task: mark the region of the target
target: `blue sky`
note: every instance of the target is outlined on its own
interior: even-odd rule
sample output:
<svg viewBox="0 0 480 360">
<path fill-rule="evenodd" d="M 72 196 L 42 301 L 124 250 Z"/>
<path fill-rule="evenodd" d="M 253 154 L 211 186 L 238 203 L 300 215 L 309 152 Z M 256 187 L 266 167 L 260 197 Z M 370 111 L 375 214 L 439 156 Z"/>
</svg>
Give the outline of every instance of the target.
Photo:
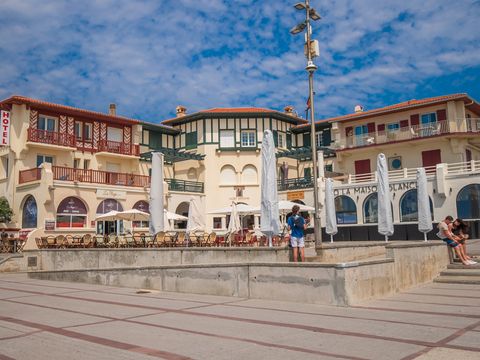
<svg viewBox="0 0 480 360">
<path fill-rule="evenodd" d="M 213 107 L 257 106 L 281 110 L 287 105 L 293 105 L 302 116 L 308 94 L 308 85 L 303 52 L 303 35 L 291 36 L 288 30 L 302 20 L 302 14 L 291 7 L 295 1 L 271 0 L 256 1 L 184 0 L 145 1 L 123 0 L 70 1 L 50 0 L 3 0 L 0 4 L 2 22 L 0 41 L 0 98 L 15 94 L 105 112 L 111 102 L 117 103 L 118 114 L 153 122 L 157 122 L 174 116 L 176 105 L 185 105 L 189 113 Z M 315 76 L 316 118 L 348 114 L 358 103 L 370 109 L 402 101 L 465 91 L 480 101 L 480 33 L 478 29 L 480 1 L 412 0 L 395 1 L 387 0 L 332 1 L 312 0 L 312 5 L 324 16 L 322 20 L 314 23 L 314 38 L 320 41 L 321 55 L 315 62 L 320 67 Z"/>
</svg>

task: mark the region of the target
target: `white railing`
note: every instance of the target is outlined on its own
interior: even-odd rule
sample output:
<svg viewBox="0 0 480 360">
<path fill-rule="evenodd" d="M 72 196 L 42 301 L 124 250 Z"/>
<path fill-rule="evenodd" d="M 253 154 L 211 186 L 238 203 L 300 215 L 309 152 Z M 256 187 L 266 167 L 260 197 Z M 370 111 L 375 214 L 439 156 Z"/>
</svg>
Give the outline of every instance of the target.
<svg viewBox="0 0 480 360">
<path fill-rule="evenodd" d="M 344 144 L 340 141 L 340 147 L 344 147 L 351 148 L 391 142 L 402 141 L 428 137 L 449 133 L 450 131 L 450 127 L 448 121 L 439 121 L 439 122 L 403 127 L 399 129 L 393 130 L 378 131 L 366 134 L 358 135 L 351 135 L 346 137 L 346 141 Z M 471 125 L 475 125 L 474 129 L 477 129 L 477 123 L 471 122 Z M 470 121 L 474 119 L 466 119 Z"/>
<path fill-rule="evenodd" d="M 446 175 L 460 175 L 478 172 L 480 174 L 480 160 L 474 160 L 467 162 L 445 164 Z M 352 184 L 370 182 L 378 182 L 378 177 L 377 172 L 371 172 L 373 173 L 357 174 L 348 175 L 344 181 L 348 184 Z M 389 171 L 388 173 L 390 181 L 410 179 L 415 179 L 416 177 L 417 168 L 403 168 L 405 169 Z M 427 166 L 429 167 L 424 167 L 428 177 L 436 175 L 436 166 Z"/>
<path fill-rule="evenodd" d="M 459 132 L 480 132 L 480 118 L 462 118 L 456 120 L 456 131 Z"/>
</svg>

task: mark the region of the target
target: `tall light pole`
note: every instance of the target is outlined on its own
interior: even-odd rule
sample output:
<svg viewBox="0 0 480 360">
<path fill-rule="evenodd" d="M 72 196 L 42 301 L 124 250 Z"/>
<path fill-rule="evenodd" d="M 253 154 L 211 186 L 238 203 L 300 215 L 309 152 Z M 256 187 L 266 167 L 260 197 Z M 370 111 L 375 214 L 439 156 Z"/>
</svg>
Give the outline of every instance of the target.
<svg viewBox="0 0 480 360">
<path fill-rule="evenodd" d="M 311 146 L 312 154 L 314 186 L 313 190 L 315 214 L 314 231 L 315 241 L 317 247 L 322 245 L 321 222 L 320 220 L 318 190 L 318 174 L 316 140 L 314 109 L 314 98 L 313 77 L 314 73 L 317 69 L 317 66 L 313 63 L 312 58 L 319 55 L 318 52 L 318 43 L 311 40 L 311 28 L 310 21 L 312 20 L 316 21 L 322 19 L 316 10 L 310 7 L 310 1 L 307 0 L 303 3 L 298 3 L 293 6 L 298 10 L 305 10 L 305 21 L 297 25 L 289 31 L 294 35 L 298 34 L 306 30 L 306 51 L 307 65 L 305 69 L 308 73 L 309 83 L 309 102 L 310 110 L 311 132 Z"/>
</svg>

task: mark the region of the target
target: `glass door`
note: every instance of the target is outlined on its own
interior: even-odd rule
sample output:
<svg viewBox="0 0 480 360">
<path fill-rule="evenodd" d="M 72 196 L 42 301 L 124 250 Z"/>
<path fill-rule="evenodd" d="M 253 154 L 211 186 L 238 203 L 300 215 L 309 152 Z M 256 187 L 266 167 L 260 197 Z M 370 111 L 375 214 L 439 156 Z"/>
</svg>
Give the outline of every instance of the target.
<svg viewBox="0 0 480 360">
<path fill-rule="evenodd" d="M 366 125 L 362 125 L 360 126 L 356 126 L 355 129 L 355 143 L 357 146 L 360 145 L 364 145 L 368 132 L 368 126 Z"/>
</svg>

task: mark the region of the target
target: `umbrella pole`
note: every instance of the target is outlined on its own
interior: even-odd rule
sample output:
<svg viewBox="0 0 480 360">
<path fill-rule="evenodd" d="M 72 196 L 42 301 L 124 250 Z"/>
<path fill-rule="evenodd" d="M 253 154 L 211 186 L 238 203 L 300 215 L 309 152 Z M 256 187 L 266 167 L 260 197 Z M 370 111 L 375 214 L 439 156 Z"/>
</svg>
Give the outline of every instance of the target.
<svg viewBox="0 0 480 360">
<path fill-rule="evenodd" d="M 330 235 L 330 242 L 333 243 L 333 235 Z"/>
<path fill-rule="evenodd" d="M 269 243 L 269 247 L 273 247 L 272 240 L 272 235 L 269 235 L 268 238 Z"/>
<path fill-rule="evenodd" d="M 385 242 L 388 242 L 388 237 L 389 236 L 385 235 Z"/>
<path fill-rule="evenodd" d="M 427 242 L 427 233 L 424 233 L 424 241 Z"/>
</svg>

